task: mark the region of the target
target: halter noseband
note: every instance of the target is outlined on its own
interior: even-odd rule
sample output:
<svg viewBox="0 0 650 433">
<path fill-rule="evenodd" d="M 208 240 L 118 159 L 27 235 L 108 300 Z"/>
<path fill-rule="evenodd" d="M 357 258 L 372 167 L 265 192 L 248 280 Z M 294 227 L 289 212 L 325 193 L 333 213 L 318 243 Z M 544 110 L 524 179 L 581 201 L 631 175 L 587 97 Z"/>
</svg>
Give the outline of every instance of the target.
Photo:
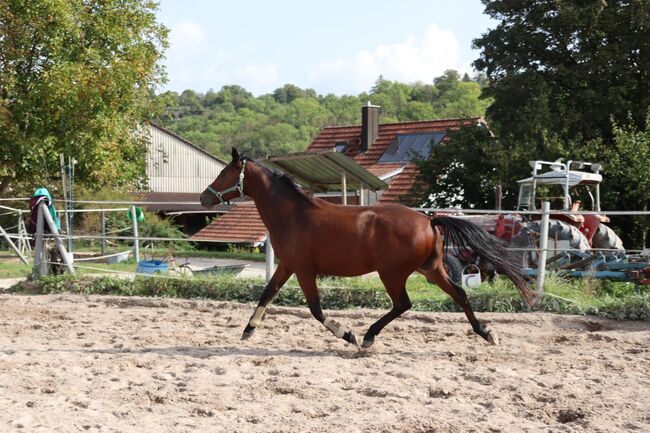
<svg viewBox="0 0 650 433">
<path fill-rule="evenodd" d="M 230 192 L 235 191 L 239 191 L 240 195 L 240 199 L 244 197 L 244 172 L 246 165 L 247 160 L 243 160 L 241 170 L 239 176 L 239 181 L 233 186 L 221 191 L 216 190 L 210 185 L 207 186 L 207 190 L 214 194 L 218 198 L 220 203 L 224 203 L 223 202 L 222 196 Z"/>
</svg>

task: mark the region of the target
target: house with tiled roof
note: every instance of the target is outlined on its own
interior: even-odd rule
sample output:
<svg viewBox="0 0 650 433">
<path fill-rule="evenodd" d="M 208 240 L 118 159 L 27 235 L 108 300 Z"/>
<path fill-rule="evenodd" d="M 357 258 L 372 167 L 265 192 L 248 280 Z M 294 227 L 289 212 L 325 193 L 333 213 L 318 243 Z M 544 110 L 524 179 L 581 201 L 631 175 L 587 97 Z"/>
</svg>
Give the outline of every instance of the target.
<svg viewBox="0 0 650 433">
<path fill-rule="evenodd" d="M 243 202 L 236 205 L 227 213 L 217 218 L 210 224 L 193 236 L 192 239 L 205 241 L 206 240 L 223 243 L 236 243 L 257 246 L 263 243 L 266 239 L 266 229 L 261 219 L 253 202 Z"/>
<path fill-rule="evenodd" d="M 448 133 L 469 125 L 485 125 L 485 121 L 480 117 L 409 122 L 385 124 L 379 124 L 379 107 L 368 104 L 362 108 L 361 125 L 328 127 L 323 128 L 307 148 L 306 153 L 340 152 L 352 159 L 355 163 L 385 182 L 389 186 L 384 190 L 379 191 L 357 190 L 348 195 L 347 204 L 356 204 L 360 202 L 370 205 L 379 205 L 389 203 L 400 203 L 411 206 L 420 205 L 411 192 L 413 186 L 416 181 L 418 170 L 412 161 L 415 154 L 424 158 L 428 157 L 432 147 L 439 145 L 445 141 Z M 245 207 L 241 205 L 235 206 L 229 215 L 229 219 L 220 224 L 218 219 L 194 236 L 197 238 L 212 239 L 223 241 L 232 240 L 240 243 L 253 244 L 253 240 L 264 239 L 266 231 L 254 207 L 249 204 Z M 341 203 L 341 193 L 315 195 L 336 203 Z"/>
<path fill-rule="evenodd" d="M 322 152 L 330 150 L 341 152 L 350 157 L 358 164 L 389 184 L 388 189 L 379 193 L 376 198 L 376 203 L 401 203 L 407 205 L 417 205 L 415 197 L 410 192 L 416 180 L 417 168 L 412 162 L 414 155 L 426 158 L 433 147 L 446 140 L 447 133 L 468 125 L 485 125 L 483 118 L 479 117 L 381 124 L 378 123 L 380 107 L 368 104 L 362 108 L 362 124 L 354 126 L 326 127 L 316 136 L 308 148 L 307 152 Z M 373 204 L 373 200 L 369 199 L 366 203 Z"/>
</svg>

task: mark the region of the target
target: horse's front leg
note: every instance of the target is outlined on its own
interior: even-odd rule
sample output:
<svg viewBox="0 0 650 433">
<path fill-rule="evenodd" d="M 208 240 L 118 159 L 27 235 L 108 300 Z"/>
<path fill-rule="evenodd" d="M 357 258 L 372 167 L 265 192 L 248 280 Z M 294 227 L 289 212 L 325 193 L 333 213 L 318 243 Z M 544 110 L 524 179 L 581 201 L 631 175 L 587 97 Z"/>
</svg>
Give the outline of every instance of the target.
<svg viewBox="0 0 650 433">
<path fill-rule="evenodd" d="M 310 311 L 315 318 L 320 322 L 333 334 L 337 337 L 357 346 L 359 345 L 355 336 L 349 329 L 344 328 L 341 324 L 330 318 L 326 318 L 321 308 L 319 292 L 316 283 L 316 275 L 310 275 L 296 274 L 301 288 L 306 298 Z"/>
<path fill-rule="evenodd" d="M 266 316 L 265 312 L 266 308 L 282 286 L 283 286 L 292 274 L 292 272 L 280 263 L 278 266 L 271 279 L 265 288 L 261 296 L 257 306 L 244 331 L 241 338 L 243 340 L 250 338 L 253 334 L 255 330 Z"/>
</svg>

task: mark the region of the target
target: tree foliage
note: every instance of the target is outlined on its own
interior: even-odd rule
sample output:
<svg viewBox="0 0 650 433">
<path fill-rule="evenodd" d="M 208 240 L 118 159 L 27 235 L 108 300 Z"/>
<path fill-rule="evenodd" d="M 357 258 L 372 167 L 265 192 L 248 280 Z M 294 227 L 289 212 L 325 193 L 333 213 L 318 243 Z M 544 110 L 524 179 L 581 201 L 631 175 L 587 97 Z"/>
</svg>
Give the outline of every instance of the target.
<svg viewBox="0 0 650 433">
<path fill-rule="evenodd" d="M 495 202 L 495 187 L 501 180 L 501 176 L 508 171 L 508 156 L 500 153 L 495 139 L 485 125 L 480 126 L 466 126 L 457 131 L 448 133 L 449 141 L 434 148 L 430 157 L 426 159 L 419 158 L 414 161 L 419 169 L 418 180 L 414 186 L 415 195 L 423 205 L 434 207 L 478 208 L 484 209 L 493 207 Z M 458 146 L 457 143 L 471 143 L 471 146 Z"/>
<path fill-rule="evenodd" d="M 153 115 L 151 95 L 154 87 L 163 81 L 164 73 L 158 61 L 166 44 L 167 30 L 155 21 L 156 4 L 148 0 L 8 0 L 0 2 L 0 193 L 6 192 L 8 187 L 31 189 L 38 183 L 47 181 L 47 175 L 57 173 L 59 153 L 77 159 L 75 181 L 90 187 L 114 186 L 131 182 L 143 177 L 145 164 L 143 139 L 134 132 L 139 124 Z"/>
<path fill-rule="evenodd" d="M 650 206 L 650 113 L 649 111 L 645 130 L 640 130 L 635 126 L 636 122 L 630 116 L 625 124 L 620 124 L 613 122 L 612 126 L 614 138 L 611 142 L 596 140 L 589 142 L 582 151 L 582 155 L 587 159 L 603 161 L 604 165 L 604 181 L 601 187 L 601 195 L 606 198 L 607 205 L 610 209 L 623 210 L 647 210 Z M 625 244 L 629 246 L 643 247 L 650 221 L 647 217 L 633 216 L 618 216 L 612 218 L 613 224 L 618 227 L 623 236 Z"/>
<path fill-rule="evenodd" d="M 466 170 L 466 178 L 454 174 L 454 169 L 443 179 L 434 178 L 426 180 L 438 206 L 458 204 L 469 207 L 481 207 L 490 204 L 494 191 L 482 191 L 501 182 L 505 191 L 504 207 L 511 208 L 515 205 L 517 180 L 531 175 L 528 160 L 539 159 L 554 160 L 558 158 L 578 159 L 592 143 L 602 143 L 602 151 L 592 155 L 604 161 L 606 169 L 617 166 L 612 154 L 604 151 L 630 128 L 641 131 L 647 128 L 647 114 L 650 101 L 650 0 L 590 0 L 586 1 L 550 0 L 527 1 L 483 0 L 486 14 L 499 23 L 473 42 L 481 55 L 474 63 L 482 78 L 482 97 L 494 101 L 486 110 L 488 123 L 496 138 L 491 144 L 472 133 L 453 135 L 447 144 L 433 150 L 431 161 L 423 165 L 423 169 L 437 169 L 446 174 L 445 165 L 436 160 L 449 161 Z M 628 193 L 609 191 L 613 194 L 625 194 L 625 199 L 603 194 L 603 201 L 610 209 L 625 202 L 639 210 L 644 202 L 632 193 L 634 181 L 626 185 Z M 458 194 L 439 195 L 438 181 L 448 190 L 463 191 L 461 201 Z M 641 152 L 637 154 L 641 165 L 650 165 Z M 495 163 L 493 155 L 507 159 L 507 164 Z M 611 174 L 607 170 L 603 175 L 607 181 Z M 487 181 L 485 172 L 493 172 Z"/>
<path fill-rule="evenodd" d="M 360 107 L 369 101 L 381 107 L 381 122 L 386 123 L 402 121 L 427 120 L 436 118 L 478 116 L 483 115 L 490 100 L 479 99 L 481 85 L 475 81 L 462 81 L 458 72 L 450 70 L 433 80 L 431 84 L 419 83 L 407 84 L 379 78 L 369 93 L 362 93 L 356 96 L 319 95 L 312 89 L 302 89 L 289 83 L 268 94 L 256 97 L 239 86 L 225 86 L 218 91 L 210 90 L 203 95 L 188 89 L 181 93 L 167 92 L 159 96 L 166 108 L 159 122 L 216 155 L 227 158 L 231 147 L 235 146 L 256 157 L 302 151 L 307 147 L 313 138 L 323 127 L 356 124 L 360 124 Z"/>
<path fill-rule="evenodd" d="M 552 141 L 581 143 L 586 140 L 602 138 L 607 140 L 613 137 L 611 118 L 616 122 L 626 122 L 630 112 L 637 127 L 644 128 L 645 118 L 650 101 L 650 0 L 531 1 L 484 0 L 486 14 L 500 23 L 474 42 L 475 47 L 481 50 L 481 54 L 474 64 L 477 69 L 486 73 L 491 83 L 484 90 L 484 94 L 495 99 L 487 113 L 498 137 L 511 137 L 527 146 L 535 145 L 535 150 L 543 150 Z"/>
</svg>

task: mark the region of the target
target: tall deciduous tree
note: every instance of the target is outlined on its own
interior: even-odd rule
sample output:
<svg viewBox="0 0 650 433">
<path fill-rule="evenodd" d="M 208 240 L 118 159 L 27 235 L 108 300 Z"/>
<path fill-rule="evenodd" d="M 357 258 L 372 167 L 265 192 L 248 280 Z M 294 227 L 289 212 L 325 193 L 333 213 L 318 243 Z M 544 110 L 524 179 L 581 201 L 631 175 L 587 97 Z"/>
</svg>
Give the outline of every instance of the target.
<svg viewBox="0 0 650 433">
<path fill-rule="evenodd" d="M 508 159 L 508 165 L 499 173 L 506 195 L 504 207 L 514 206 L 515 180 L 529 176 L 530 170 L 527 161 L 535 159 L 554 160 L 559 157 L 574 159 L 581 154 L 587 143 L 598 141 L 609 144 L 615 137 L 612 121 L 645 131 L 650 97 L 650 0 L 530 0 L 522 1 L 500 0 L 483 0 L 486 14 L 500 23 L 476 40 L 473 45 L 482 51 L 474 65 L 489 81 L 482 86 L 482 97 L 494 99 L 486 112 L 488 122 L 496 137 L 494 152 Z M 442 158 L 455 161 L 463 167 L 474 167 L 482 145 L 470 134 L 460 134 L 452 137 L 448 143 L 433 150 L 432 159 Z M 487 185 L 484 178 L 467 170 L 467 179 L 448 177 L 445 182 L 463 190 L 464 205 L 479 207 L 486 203 L 482 191 Z M 448 199 L 438 205 L 455 204 Z M 438 187 L 431 184 L 432 192 Z"/>
<path fill-rule="evenodd" d="M 500 23 L 473 43 L 481 51 L 480 57 L 473 65 L 488 76 L 491 84 L 483 89 L 483 95 L 495 98 L 487 113 L 491 126 L 498 136 L 510 145 L 518 143 L 542 154 L 552 141 L 580 143 L 585 140 L 601 138 L 608 140 L 612 137 L 611 119 L 617 122 L 626 122 L 630 112 L 637 127 L 644 129 L 645 117 L 650 101 L 650 0 L 594 0 L 580 1 L 558 0 L 517 1 L 503 0 L 483 0 L 486 14 Z"/>
<path fill-rule="evenodd" d="M 587 144 L 581 153 L 586 159 L 604 162 L 603 181 L 601 191 L 609 209 L 624 210 L 648 210 L 650 206 L 650 112 L 648 112 L 645 131 L 638 129 L 630 115 L 626 123 L 622 124 L 613 123 L 613 140 L 609 142 L 595 140 Z M 633 247 L 645 247 L 646 235 L 650 221 L 647 217 L 641 217 L 636 215 L 631 217 L 627 216 L 612 217 L 612 223 L 616 225 L 622 235 L 626 246 Z"/>
<path fill-rule="evenodd" d="M 167 30 L 155 21 L 156 2 L 147 0 L 5 0 L 0 2 L 0 193 L 6 192 L 10 185 L 24 184 L 26 188 L 33 188 L 35 183 L 46 181 L 47 173 L 57 173 L 59 153 L 77 158 L 75 180 L 90 187 L 113 186 L 134 181 L 144 175 L 145 156 L 143 138 L 133 131 L 152 114 L 152 89 L 164 80 L 164 72 L 158 62 L 166 45 Z"/>
</svg>

